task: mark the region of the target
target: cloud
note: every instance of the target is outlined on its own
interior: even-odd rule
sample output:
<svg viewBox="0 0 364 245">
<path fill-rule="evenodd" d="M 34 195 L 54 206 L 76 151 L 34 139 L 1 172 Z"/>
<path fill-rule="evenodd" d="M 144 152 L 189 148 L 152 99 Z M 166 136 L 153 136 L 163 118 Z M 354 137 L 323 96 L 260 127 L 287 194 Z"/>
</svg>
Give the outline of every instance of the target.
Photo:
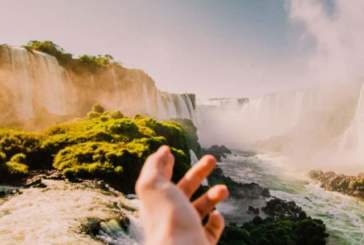
<svg viewBox="0 0 364 245">
<path fill-rule="evenodd" d="M 363 77 L 364 57 L 364 31 L 363 27 L 364 21 L 364 1 L 360 0 L 332 0 L 333 9 L 330 8 L 327 0 L 289 0 L 288 2 L 290 19 L 294 22 L 303 25 L 306 34 L 305 39 L 312 39 L 314 44 L 314 51 L 309 61 L 310 72 L 307 74 L 309 78 L 324 82 L 355 80 L 359 78 Z"/>
</svg>

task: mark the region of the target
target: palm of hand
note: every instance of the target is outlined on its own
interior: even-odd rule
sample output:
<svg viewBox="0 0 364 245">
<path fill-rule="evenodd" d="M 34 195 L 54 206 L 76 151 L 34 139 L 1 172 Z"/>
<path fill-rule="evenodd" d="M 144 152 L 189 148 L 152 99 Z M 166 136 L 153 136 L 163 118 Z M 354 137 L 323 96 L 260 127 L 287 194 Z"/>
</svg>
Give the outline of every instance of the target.
<svg viewBox="0 0 364 245">
<path fill-rule="evenodd" d="M 191 197 L 198 188 L 202 182 L 211 172 L 216 164 L 216 160 L 211 156 L 206 156 L 190 169 L 177 185 L 173 184 L 170 180 L 172 175 L 174 161 L 174 157 L 170 152 L 169 148 L 164 146 L 148 158 L 143 168 L 137 183 L 136 188 L 137 193 L 141 201 L 141 216 L 145 231 L 145 241 L 147 245 L 166 244 L 216 244 L 224 228 L 224 218 L 216 211 L 211 212 L 217 204 L 228 196 L 228 192 L 226 187 L 222 185 L 215 186 L 211 188 L 204 194 L 193 202 L 189 201 Z M 204 226 L 201 221 L 209 214 L 208 222 Z"/>
</svg>

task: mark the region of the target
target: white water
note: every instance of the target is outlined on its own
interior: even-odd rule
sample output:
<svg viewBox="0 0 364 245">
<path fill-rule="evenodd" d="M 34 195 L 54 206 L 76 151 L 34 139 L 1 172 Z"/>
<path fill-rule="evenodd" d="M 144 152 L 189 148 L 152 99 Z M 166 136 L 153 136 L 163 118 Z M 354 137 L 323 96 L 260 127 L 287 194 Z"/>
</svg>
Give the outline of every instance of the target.
<svg viewBox="0 0 364 245">
<path fill-rule="evenodd" d="M 121 202 L 121 195 L 111 195 L 91 186 L 80 184 L 68 184 L 63 181 L 43 180 L 47 187 L 43 189 L 35 188 L 26 189 L 22 190 L 22 194 L 8 197 L 3 202 L 0 207 L 0 244 L 4 245 L 17 244 L 104 244 L 100 241 L 94 240 L 89 236 L 80 232 L 81 225 L 88 218 L 94 218 L 107 219 L 118 217 L 121 211 L 127 214 L 127 211 L 114 207 L 113 204 Z M 134 244 L 134 234 L 128 235 L 120 233 L 120 240 L 131 242 L 119 244 Z"/>
<path fill-rule="evenodd" d="M 289 170 L 283 169 L 282 158 L 259 155 L 246 155 L 234 152 L 235 155 L 231 155 L 219 165 L 227 175 L 232 177 L 235 181 L 248 183 L 254 182 L 270 189 L 272 195 L 285 200 L 294 201 L 310 215 L 314 217 L 323 220 L 326 225 L 330 235 L 329 242 L 330 245 L 361 245 L 364 241 L 364 203 L 354 198 L 333 192 L 328 192 L 324 190 L 317 185 L 308 181 L 303 175 L 297 175 L 293 169 Z M 229 205 L 222 205 L 222 212 L 235 222 L 243 222 L 247 220 L 246 210 L 244 210 L 245 205 L 235 206 L 240 202 L 232 200 Z"/>
</svg>

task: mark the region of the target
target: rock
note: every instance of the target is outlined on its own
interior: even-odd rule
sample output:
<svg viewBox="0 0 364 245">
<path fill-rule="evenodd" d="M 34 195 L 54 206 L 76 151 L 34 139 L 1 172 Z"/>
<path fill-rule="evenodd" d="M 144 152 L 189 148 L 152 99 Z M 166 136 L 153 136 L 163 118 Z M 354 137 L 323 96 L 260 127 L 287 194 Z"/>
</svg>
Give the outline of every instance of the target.
<svg viewBox="0 0 364 245">
<path fill-rule="evenodd" d="M 302 219 L 307 218 L 307 216 L 305 212 L 298 206 L 297 206 L 295 202 L 291 201 L 287 202 L 277 198 L 273 198 L 267 202 L 266 206 L 262 208 L 262 209 L 266 215 L 275 219 L 284 218 L 298 219 Z"/>
<path fill-rule="evenodd" d="M 259 208 L 255 208 L 251 206 L 249 206 L 248 209 L 247 213 L 250 214 L 259 215 L 260 211 Z"/>
<path fill-rule="evenodd" d="M 206 149 L 203 149 L 202 152 L 204 154 L 210 154 L 214 156 L 217 160 L 217 161 L 221 161 L 224 157 L 225 159 L 227 155 L 232 153 L 226 146 L 222 145 L 212 145 L 212 146 Z"/>
<path fill-rule="evenodd" d="M 89 235 L 95 239 L 99 239 L 99 235 L 103 234 L 107 234 L 111 237 L 116 237 L 121 233 L 125 233 L 127 230 L 129 226 L 130 222 L 128 218 L 124 215 L 121 215 L 118 217 L 105 220 L 93 217 L 87 219 L 85 223 L 81 225 L 81 232 L 85 233 Z"/>
<path fill-rule="evenodd" d="M 63 174 L 61 172 L 53 170 L 51 170 L 45 178 L 47 179 L 58 180 L 63 180 L 65 179 Z"/>
<path fill-rule="evenodd" d="M 257 215 L 253 220 L 242 225 L 238 225 L 233 223 L 227 225 L 219 242 L 219 245 L 228 245 L 232 244 L 247 245 L 263 244 L 276 245 L 288 244 L 297 245 L 324 245 L 328 236 L 324 223 L 321 220 L 309 218 L 304 211 L 293 202 L 288 202 L 275 198 L 267 203 L 266 207 L 262 208 L 267 215 L 264 219 Z M 255 210 L 252 206 L 251 211 Z"/>
<path fill-rule="evenodd" d="M 261 186 L 255 183 L 239 183 L 228 177 L 224 175 L 222 170 L 218 167 L 217 167 L 208 178 L 209 184 L 212 185 L 221 184 L 225 184 L 228 188 L 230 192 L 231 196 L 235 197 L 236 198 L 248 198 L 253 199 L 262 198 L 266 198 L 270 197 L 270 193 L 268 189 Z"/>
<path fill-rule="evenodd" d="M 319 170 L 313 170 L 309 172 L 309 177 L 314 180 L 320 182 L 322 188 L 329 191 L 334 191 L 353 196 L 361 198 L 364 198 L 364 177 L 363 172 L 357 176 L 349 176 L 341 174 L 337 174 L 332 171 L 328 172 L 324 172 Z"/>
<path fill-rule="evenodd" d="M 43 188 L 47 187 L 46 184 L 45 185 L 42 181 L 42 177 L 43 179 L 44 175 L 36 175 L 38 176 L 34 176 L 31 178 L 26 180 L 25 187 L 30 188 L 30 187 L 35 188 Z"/>
<path fill-rule="evenodd" d="M 3 198 L 10 195 L 20 194 L 21 192 L 21 190 L 13 187 L 0 187 L 0 198 Z"/>
</svg>

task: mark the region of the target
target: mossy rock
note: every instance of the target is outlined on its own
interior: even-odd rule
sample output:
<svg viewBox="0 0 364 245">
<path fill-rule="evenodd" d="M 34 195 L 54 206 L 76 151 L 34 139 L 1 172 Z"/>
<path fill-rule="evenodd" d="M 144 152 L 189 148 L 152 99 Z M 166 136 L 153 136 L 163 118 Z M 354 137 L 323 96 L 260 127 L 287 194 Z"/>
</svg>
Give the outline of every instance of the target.
<svg viewBox="0 0 364 245">
<path fill-rule="evenodd" d="M 41 132 L 36 133 L 13 129 L 0 129 L 0 176 L 11 176 L 11 173 L 25 175 L 31 170 L 48 169 L 54 168 L 60 171 L 69 179 L 86 178 L 90 179 L 95 178 L 103 179 L 117 188 L 126 192 L 133 192 L 135 183 L 145 159 L 162 145 L 169 145 L 176 160 L 173 180 L 178 181 L 190 166 L 189 146 L 187 133 L 177 122 L 167 121 L 158 121 L 149 117 L 142 117 L 130 118 L 126 117 L 120 112 L 105 112 L 101 106 L 95 106 L 86 118 L 81 118 L 53 126 Z M 1 178 L 2 183 L 7 178 Z"/>
</svg>

